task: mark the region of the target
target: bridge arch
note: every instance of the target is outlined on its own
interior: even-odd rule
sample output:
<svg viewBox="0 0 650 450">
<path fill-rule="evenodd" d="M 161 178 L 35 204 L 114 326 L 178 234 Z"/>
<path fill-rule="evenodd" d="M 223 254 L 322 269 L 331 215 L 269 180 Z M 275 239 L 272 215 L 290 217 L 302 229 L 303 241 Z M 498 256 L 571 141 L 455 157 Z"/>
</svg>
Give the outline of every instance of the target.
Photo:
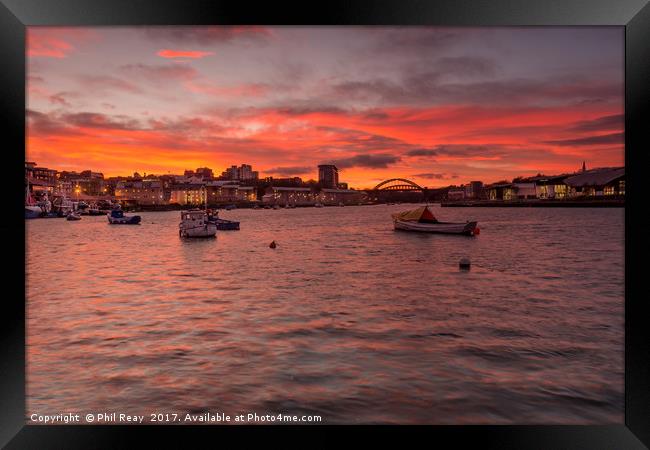
<svg viewBox="0 0 650 450">
<path fill-rule="evenodd" d="M 420 186 L 416 183 L 410 180 L 402 178 L 391 178 L 383 181 L 375 186 L 372 190 L 417 190 L 424 191 L 424 188 Z"/>
</svg>

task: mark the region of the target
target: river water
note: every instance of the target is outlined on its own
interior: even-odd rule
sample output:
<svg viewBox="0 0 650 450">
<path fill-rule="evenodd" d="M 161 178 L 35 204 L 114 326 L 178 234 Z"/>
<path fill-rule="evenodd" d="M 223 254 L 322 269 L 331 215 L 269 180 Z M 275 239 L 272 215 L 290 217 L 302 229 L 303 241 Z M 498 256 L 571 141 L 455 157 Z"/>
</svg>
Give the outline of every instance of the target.
<svg viewBox="0 0 650 450">
<path fill-rule="evenodd" d="M 241 231 L 220 231 L 214 240 L 181 240 L 178 235 L 179 212 L 144 212 L 141 226 L 110 226 L 102 215 L 71 223 L 62 219 L 27 220 L 27 414 L 112 412 L 144 415 L 146 423 L 154 413 L 273 414 L 321 415 L 321 423 L 486 424 L 623 423 L 624 293 L 624 209 L 506 208 L 433 208 L 440 221 L 478 220 L 481 233 L 475 237 L 416 234 L 393 231 L 390 214 L 416 205 L 379 205 L 375 206 L 223 211 L 221 217 L 241 221 Z M 459 271 L 458 262 L 463 256 L 472 259 L 471 271 Z"/>
</svg>

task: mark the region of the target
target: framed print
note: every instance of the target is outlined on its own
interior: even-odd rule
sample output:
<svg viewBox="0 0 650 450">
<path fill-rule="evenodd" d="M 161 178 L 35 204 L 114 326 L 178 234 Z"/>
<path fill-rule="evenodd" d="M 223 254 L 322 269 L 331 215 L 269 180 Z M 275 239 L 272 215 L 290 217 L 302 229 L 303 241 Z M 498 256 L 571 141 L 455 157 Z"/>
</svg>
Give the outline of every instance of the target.
<svg viewBox="0 0 650 450">
<path fill-rule="evenodd" d="M 2 332 L 2 444 L 8 448 L 131 447 L 134 439 L 160 440 L 233 437 L 240 443 L 257 434 L 268 440 L 297 434 L 303 442 L 340 442 L 332 430 L 403 442 L 410 438 L 494 448 L 644 448 L 649 445 L 648 345 L 644 290 L 646 235 L 641 172 L 646 167 L 650 9 L 646 1 L 596 2 L 331 2 L 311 7 L 253 6 L 223 2 L 31 1 L 2 0 L 0 49 L 4 68 L 0 84 L 5 126 L 9 208 L 3 230 L 9 246 Z"/>
</svg>

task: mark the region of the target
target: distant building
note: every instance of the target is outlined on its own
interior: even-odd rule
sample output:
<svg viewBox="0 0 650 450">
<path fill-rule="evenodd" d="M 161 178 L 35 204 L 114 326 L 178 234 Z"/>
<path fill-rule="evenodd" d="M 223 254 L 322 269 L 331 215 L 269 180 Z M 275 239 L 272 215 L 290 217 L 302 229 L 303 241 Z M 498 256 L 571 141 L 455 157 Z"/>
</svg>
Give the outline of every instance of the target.
<svg viewBox="0 0 650 450">
<path fill-rule="evenodd" d="M 258 172 L 252 170 L 252 166 L 247 164 L 243 164 L 238 167 L 234 165 L 222 172 L 220 179 L 222 180 L 241 181 L 254 181 L 258 180 L 259 176 Z"/>
<path fill-rule="evenodd" d="M 322 187 L 325 188 L 335 189 L 338 188 L 339 181 L 338 170 L 335 165 L 329 165 L 323 164 L 318 166 L 319 172 L 319 176 L 318 180 Z"/>
<path fill-rule="evenodd" d="M 194 175 L 199 178 L 201 178 L 205 180 L 210 180 L 214 178 L 213 172 L 212 169 L 205 167 L 201 168 L 198 168 L 194 171 Z"/>
<path fill-rule="evenodd" d="M 356 205 L 365 201 L 368 196 L 366 192 L 362 191 L 346 189 L 334 189 L 322 188 L 317 198 L 323 205 Z"/>
<path fill-rule="evenodd" d="M 205 183 L 208 199 L 208 204 L 213 204 L 228 203 L 246 201 L 257 201 L 257 195 L 256 188 L 252 186 L 240 186 L 239 184 L 221 180 L 223 181 L 213 181 Z"/>
</svg>

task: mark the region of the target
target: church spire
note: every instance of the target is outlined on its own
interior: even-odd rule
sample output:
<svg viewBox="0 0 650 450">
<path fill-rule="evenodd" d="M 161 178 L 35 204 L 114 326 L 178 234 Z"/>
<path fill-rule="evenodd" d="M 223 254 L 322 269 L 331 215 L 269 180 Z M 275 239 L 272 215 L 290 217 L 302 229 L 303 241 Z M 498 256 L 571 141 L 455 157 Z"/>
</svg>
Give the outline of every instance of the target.
<svg viewBox="0 0 650 450">
<path fill-rule="evenodd" d="M 585 161 L 583 161 L 582 168 L 582 172 L 586 172 L 586 166 Z"/>
</svg>

